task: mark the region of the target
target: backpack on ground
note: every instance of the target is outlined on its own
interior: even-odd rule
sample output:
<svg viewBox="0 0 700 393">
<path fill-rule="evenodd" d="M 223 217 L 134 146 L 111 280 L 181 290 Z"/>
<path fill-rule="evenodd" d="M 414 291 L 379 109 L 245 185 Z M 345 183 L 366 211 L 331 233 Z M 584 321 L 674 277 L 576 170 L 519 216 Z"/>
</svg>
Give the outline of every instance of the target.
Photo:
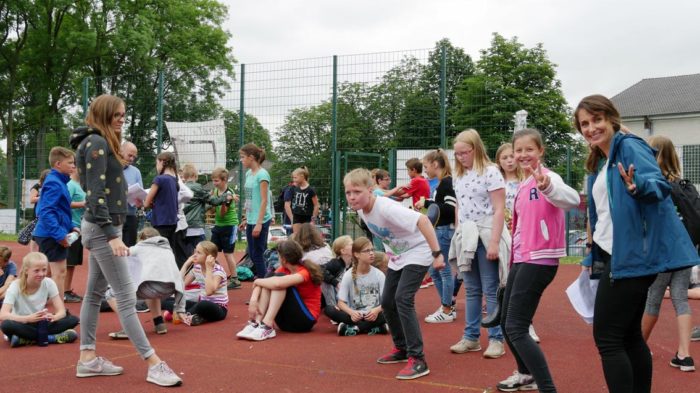
<svg viewBox="0 0 700 393">
<path fill-rule="evenodd" d="M 682 180 L 670 182 L 672 187 L 671 192 L 671 196 L 683 223 L 687 230 L 694 245 L 700 245 L 700 196 L 694 185 L 688 180 Z"/>
</svg>

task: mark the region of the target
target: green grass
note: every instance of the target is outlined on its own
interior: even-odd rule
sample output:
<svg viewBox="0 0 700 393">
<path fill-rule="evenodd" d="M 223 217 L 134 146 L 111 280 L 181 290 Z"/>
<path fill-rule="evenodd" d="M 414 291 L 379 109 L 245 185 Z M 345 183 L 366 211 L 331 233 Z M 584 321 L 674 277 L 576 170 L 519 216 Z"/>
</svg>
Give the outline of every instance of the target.
<svg viewBox="0 0 700 393">
<path fill-rule="evenodd" d="M 17 241 L 17 235 L 15 234 L 4 233 L 0 232 L 0 241 Z"/>
<path fill-rule="evenodd" d="M 579 256 L 568 256 L 560 259 L 560 263 L 563 264 L 569 265 L 574 264 L 580 264 L 580 263 L 583 258 Z"/>
</svg>

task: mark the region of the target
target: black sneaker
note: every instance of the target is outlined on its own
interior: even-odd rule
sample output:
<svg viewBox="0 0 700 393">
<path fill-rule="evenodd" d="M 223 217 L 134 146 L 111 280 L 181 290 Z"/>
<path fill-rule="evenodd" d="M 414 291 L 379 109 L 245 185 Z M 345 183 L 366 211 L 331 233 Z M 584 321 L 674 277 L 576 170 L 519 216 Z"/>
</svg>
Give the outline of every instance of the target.
<svg viewBox="0 0 700 393">
<path fill-rule="evenodd" d="M 371 328 L 367 333 L 369 335 L 383 334 L 387 334 L 388 333 L 388 329 L 386 324 L 382 324 L 382 325 Z"/>
<path fill-rule="evenodd" d="M 238 278 L 239 277 L 230 277 L 227 284 L 227 288 L 228 290 L 235 289 L 239 289 L 243 286 Z"/>
<path fill-rule="evenodd" d="M 65 291 L 64 294 L 64 302 L 67 303 L 79 303 L 84 299 L 71 290 L 69 291 Z"/>
<path fill-rule="evenodd" d="M 417 358 L 413 357 L 409 357 L 408 363 L 396 376 L 397 379 L 404 380 L 409 380 L 418 378 L 426 375 L 430 372 L 428 368 L 427 364 L 424 359 Z"/>
<path fill-rule="evenodd" d="M 150 310 L 145 301 L 141 300 L 138 300 L 136 304 L 136 312 L 139 313 L 145 313 L 150 311 Z"/>
<path fill-rule="evenodd" d="M 359 333 L 359 329 L 356 325 L 352 325 L 344 323 L 340 323 L 338 326 L 338 335 L 341 336 L 354 336 L 358 334 Z"/>
<path fill-rule="evenodd" d="M 690 372 L 695 371 L 694 362 L 692 357 L 688 356 L 682 359 L 678 358 L 677 352 L 674 358 L 670 362 L 670 366 L 677 368 L 684 372 Z"/>
</svg>

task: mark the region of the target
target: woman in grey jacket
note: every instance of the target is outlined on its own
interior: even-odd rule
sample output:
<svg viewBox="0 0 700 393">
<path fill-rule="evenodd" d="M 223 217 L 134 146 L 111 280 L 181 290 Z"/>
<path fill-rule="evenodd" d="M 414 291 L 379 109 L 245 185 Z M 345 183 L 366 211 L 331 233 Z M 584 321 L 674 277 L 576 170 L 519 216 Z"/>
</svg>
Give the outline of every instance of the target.
<svg viewBox="0 0 700 393">
<path fill-rule="evenodd" d="M 172 386 L 181 384 L 181 380 L 156 354 L 146 337 L 135 311 L 136 291 L 127 267 L 126 257 L 129 252 L 121 237 L 126 211 L 126 183 L 123 173 L 124 161 L 120 154 L 121 131 L 125 116 L 125 104 L 120 98 L 102 94 L 91 103 L 86 120 L 87 126 L 75 130 L 70 141 L 77 154 L 77 165 L 82 187 L 87 191 L 86 210 L 81 227 L 83 245 L 90 251 L 88 279 L 84 301 L 81 308 L 82 327 L 81 332 L 80 359 L 77 364 L 77 377 L 88 377 L 121 374 L 124 369 L 96 355 L 96 334 L 100 303 L 108 284 L 112 287 L 117 299 L 119 319 L 124 329 L 141 356 L 149 365 L 147 381 L 162 386 Z"/>
</svg>

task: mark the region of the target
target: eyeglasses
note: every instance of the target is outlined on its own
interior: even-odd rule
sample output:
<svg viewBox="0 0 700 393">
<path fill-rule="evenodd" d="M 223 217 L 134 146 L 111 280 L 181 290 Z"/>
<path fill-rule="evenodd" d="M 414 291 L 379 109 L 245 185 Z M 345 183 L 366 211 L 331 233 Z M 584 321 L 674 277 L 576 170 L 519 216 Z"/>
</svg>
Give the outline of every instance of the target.
<svg viewBox="0 0 700 393">
<path fill-rule="evenodd" d="M 374 253 L 376 249 L 372 248 L 370 249 L 361 250 L 360 253 Z"/>
<path fill-rule="evenodd" d="M 126 113 L 115 112 L 113 116 L 114 119 L 124 119 L 126 115 Z"/>
</svg>

